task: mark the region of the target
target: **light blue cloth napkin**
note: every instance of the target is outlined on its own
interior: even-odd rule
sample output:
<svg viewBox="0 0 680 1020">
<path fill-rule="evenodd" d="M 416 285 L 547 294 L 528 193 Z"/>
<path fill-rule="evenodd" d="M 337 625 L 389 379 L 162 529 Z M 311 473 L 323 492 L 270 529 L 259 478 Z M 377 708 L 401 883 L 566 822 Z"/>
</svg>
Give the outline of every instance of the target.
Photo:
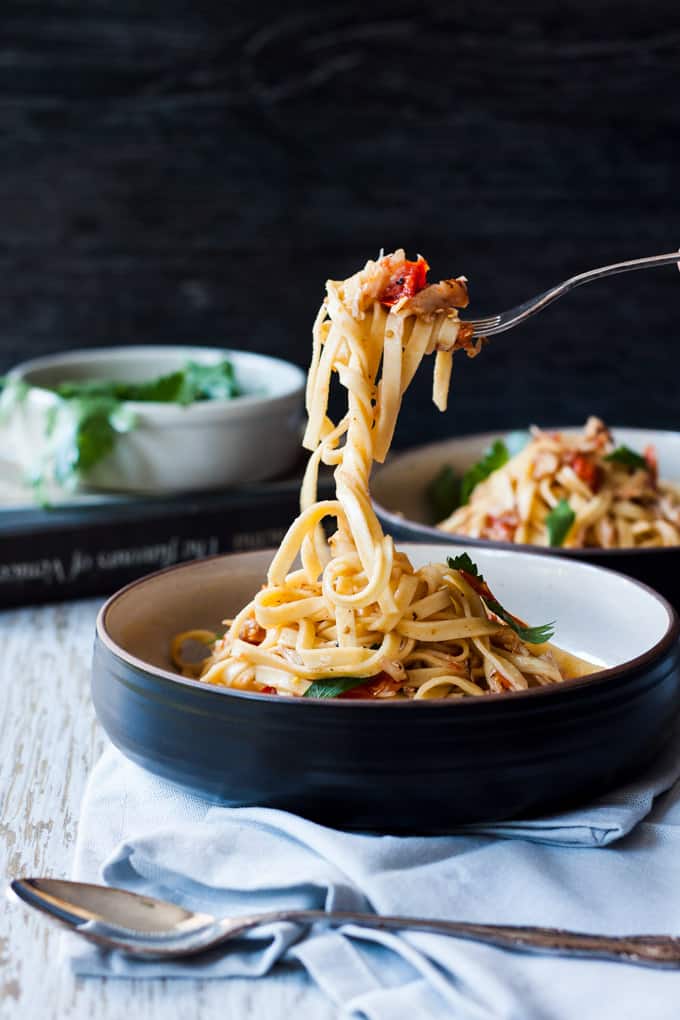
<svg viewBox="0 0 680 1020">
<path fill-rule="evenodd" d="M 680 737 L 640 780 L 579 810 L 539 820 L 500 825 L 449 837 L 393 837 L 338 832 L 284 812 L 260 808 L 232 809 L 213 806 L 143 772 L 110 747 L 92 772 L 84 798 L 73 877 L 86 881 L 104 881 L 219 915 L 288 906 L 333 909 L 363 909 L 383 913 L 550 926 L 605 933 L 680 932 L 680 766 Z M 141 963 L 101 951 L 71 936 L 66 949 L 76 975 L 211 978 L 266 974 L 279 959 L 297 960 L 346 1016 L 383 1020 L 413 1017 L 472 1020 L 603 1020 L 676 1020 L 680 1012 L 680 973 L 611 963 L 513 953 L 442 936 L 416 934 L 393 935 L 355 928 L 304 933 L 294 925 L 279 924 L 241 941 L 237 949 L 173 963 Z M 268 997 L 268 1018 L 276 1020 Z"/>
</svg>

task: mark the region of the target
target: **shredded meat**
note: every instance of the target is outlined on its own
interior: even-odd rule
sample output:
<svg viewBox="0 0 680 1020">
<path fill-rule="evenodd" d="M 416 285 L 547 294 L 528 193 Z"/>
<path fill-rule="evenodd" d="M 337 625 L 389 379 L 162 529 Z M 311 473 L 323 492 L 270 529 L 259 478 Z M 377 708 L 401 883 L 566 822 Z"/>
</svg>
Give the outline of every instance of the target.
<svg viewBox="0 0 680 1020">
<path fill-rule="evenodd" d="M 493 635 L 493 644 L 501 647 L 508 651 L 524 655 L 529 653 L 527 646 L 523 643 L 518 636 L 511 628 L 507 627 Z"/>
<path fill-rule="evenodd" d="M 239 633 L 239 638 L 244 641 L 258 646 L 264 639 L 266 632 L 253 618 L 244 623 Z"/>
<path fill-rule="evenodd" d="M 461 321 L 455 342 L 454 347 L 464 349 L 468 357 L 472 358 L 477 356 L 488 339 L 482 335 L 473 340 L 474 327 L 469 323 Z"/>
<path fill-rule="evenodd" d="M 550 476 L 556 473 L 558 469 L 559 463 L 557 455 L 550 451 L 543 451 L 538 453 L 533 463 L 531 471 L 532 475 L 535 480 L 539 480 L 544 477 Z"/>
<path fill-rule="evenodd" d="M 663 517 L 676 527 L 680 527 L 680 509 L 666 495 L 659 500 L 658 508 Z"/>
<path fill-rule="evenodd" d="M 602 420 L 595 416 L 590 416 L 587 421 L 584 430 L 584 438 L 583 449 L 602 450 L 613 444 L 612 436 L 609 430 Z"/>
<path fill-rule="evenodd" d="M 656 498 L 656 493 L 648 470 L 643 469 L 639 469 L 634 471 L 632 475 L 621 484 L 617 493 L 617 498 L 629 500 L 641 499 L 645 497 L 652 499 Z"/>
<path fill-rule="evenodd" d="M 425 287 L 408 301 L 407 309 L 426 319 L 430 319 L 439 313 L 467 307 L 469 303 L 469 298 L 466 277 L 448 279 Z"/>
</svg>

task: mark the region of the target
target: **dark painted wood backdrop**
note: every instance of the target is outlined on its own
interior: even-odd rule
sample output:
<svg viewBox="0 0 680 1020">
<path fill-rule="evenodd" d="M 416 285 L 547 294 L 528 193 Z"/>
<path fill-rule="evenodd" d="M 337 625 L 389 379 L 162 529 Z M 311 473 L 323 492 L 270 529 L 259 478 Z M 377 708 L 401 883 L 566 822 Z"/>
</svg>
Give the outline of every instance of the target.
<svg viewBox="0 0 680 1020">
<path fill-rule="evenodd" d="M 3 0 L 0 23 L 0 367 L 62 347 L 176 341 L 240 346 L 308 361 L 310 325 L 326 278 L 347 276 L 380 248 L 402 245 L 427 255 L 436 276 L 463 273 L 470 278 L 474 312 L 501 310 L 575 272 L 608 262 L 673 250 L 680 245 L 679 137 L 680 7 L 676 2 L 524 2 L 456 3 L 237 4 L 217 0 Z M 425 368 L 405 407 L 398 434 L 400 444 L 483 427 L 521 426 L 529 421 L 578 421 L 594 410 L 614 422 L 676 427 L 680 420 L 680 277 L 674 268 L 614 279 L 579 291 L 521 329 L 500 338 L 474 363 L 458 356 L 452 410 L 443 418 L 429 405 L 429 370 Z"/>
</svg>

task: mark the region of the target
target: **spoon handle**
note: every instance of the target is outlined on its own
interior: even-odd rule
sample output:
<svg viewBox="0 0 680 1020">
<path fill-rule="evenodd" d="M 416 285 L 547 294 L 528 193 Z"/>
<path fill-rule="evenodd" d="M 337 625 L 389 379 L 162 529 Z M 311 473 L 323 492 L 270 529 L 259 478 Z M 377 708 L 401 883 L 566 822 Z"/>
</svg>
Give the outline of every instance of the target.
<svg viewBox="0 0 680 1020">
<path fill-rule="evenodd" d="M 281 922 L 292 922 L 304 925 L 357 926 L 377 931 L 411 931 L 444 935 L 481 942 L 509 950 L 603 959 L 632 964 L 660 967 L 680 967 L 680 937 L 664 935 L 595 935 L 542 927 L 500 925 L 389 916 L 351 912 L 328 912 L 316 910 L 285 910 L 216 919 L 210 915 L 193 913 L 177 905 L 118 889 L 48 878 L 36 879 L 14 879 L 10 884 L 10 891 L 22 900 L 85 938 L 109 949 L 117 949 L 134 957 L 161 960 L 198 954 L 261 926 Z"/>
<path fill-rule="evenodd" d="M 610 960 L 634 964 L 659 967 L 680 967 L 680 938 L 666 935 L 635 935 L 615 936 L 587 934 L 552 928 L 485 924 L 440 920 L 420 919 L 344 912 L 302 911 L 296 912 L 282 911 L 279 919 L 332 925 L 354 925 L 380 931 L 412 931 L 445 935 L 487 943 L 508 950 L 565 955 Z"/>
</svg>

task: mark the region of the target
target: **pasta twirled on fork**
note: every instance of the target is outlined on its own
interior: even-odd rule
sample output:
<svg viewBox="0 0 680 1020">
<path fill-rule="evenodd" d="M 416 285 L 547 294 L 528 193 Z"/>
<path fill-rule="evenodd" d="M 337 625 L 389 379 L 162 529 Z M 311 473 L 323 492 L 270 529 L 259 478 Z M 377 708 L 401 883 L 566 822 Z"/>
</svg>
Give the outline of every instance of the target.
<svg viewBox="0 0 680 1020">
<path fill-rule="evenodd" d="M 529 628 L 500 607 L 470 561 L 430 564 L 417 570 L 383 531 L 370 503 L 369 479 L 373 461 L 383 461 L 390 446 L 401 401 L 424 356 L 435 354 L 433 400 L 442 411 L 446 407 L 454 350 L 463 349 L 472 357 L 480 350 L 457 311 L 468 304 L 466 280 L 461 277 L 426 285 L 427 263 L 420 257 L 412 263 L 401 250 L 369 263 L 347 281 L 327 281 L 327 295 L 314 323 L 312 357 L 306 396 L 308 419 L 303 445 L 311 452 L 301 491 L 301 513 L 289 529 L 269 567 L 265 585 L 231 622 L 225 636 L 216 640 L 208 658 L 194 667 L 183 658 L 184 635 L 178 635 L 172 650 L 177 666 L 209 683 L 262 692 L 302 696 L 418 699 L 480 695 L 560 682 L 565 676 L 592 672 L 593 666 L 565 658 L 545 643 L 548 628 Z M 334 376 L 347 393 L 347 411 L 338 423 L 328 417 L 328 397 Z M 318 473 L 321 464 L 333 466 L 337 498 L 317 502 Z M 321 523 L 330 518 L 337 528 L 328 541 Z"/>
</svg>

